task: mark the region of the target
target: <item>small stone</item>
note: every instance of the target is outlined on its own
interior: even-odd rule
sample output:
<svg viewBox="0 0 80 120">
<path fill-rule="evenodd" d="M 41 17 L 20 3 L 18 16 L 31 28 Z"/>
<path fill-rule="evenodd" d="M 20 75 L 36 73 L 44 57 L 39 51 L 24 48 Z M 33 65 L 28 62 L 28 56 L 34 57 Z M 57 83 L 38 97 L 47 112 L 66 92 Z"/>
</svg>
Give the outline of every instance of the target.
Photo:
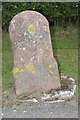
<svg viewBox="0 0 80 120">
<path fill-rule="evenodd" d="M 25 111 L 24 109 L 23 113 L 27 113 L 26 109 Z"/>
<path fill-rule="evenodd" d="M 2 112 L 2 117 L 4 115 Z"/>
<path fill-rule="evenodd" d="M 38 102 L 36 98 L 31 99 L 27 100 L 29 102 Z"/>
<path fill-rule="evenodd" d="M 44 94 L 44 97 L 43 95 L 42 100 L 45 100 L 51 98 L 50 95 L 51 94 Z"/>
<path fill-rule="evenodd" d="M 72 80 L 70 81 L 75 82 L 75 79 L 74 79 L 70 77 L 69 80 Z"/>
<path fill-rule="evenodd" d="M 38 36 L 41 38 L 42 38 L 42 36 Z"/>
<path fill-rule="evenodd" d="M 24 35 L 25 37 L 27 33 L 25 31 Z"/>
<path fill-rule="evenodd" d="M 34 98 L 31 100 L 34 102 L 39 102 Z"/>
<path fill-rule="evenodd" d="M 23 50 L 25 51 L 26 49 L 24 46 Z"/>
<path fill-rule="evenodd" d="M 33 43 L 36 43 L 36 41 L 33 41 Z"/>
<path fill-rule="evenodd" d="M 12 111 L 17 112 L 17 110 L 15 109 Z"/>
<path fill-rule="evenodd" d="M 57 100 L 53 101 L 47 101 L 44 103 L 60 103 L 61 101 L 61 103 L 65 101 L 66 100 Z"/>
<path fill-rule="evenodd" d="M 61 90 L 59 94 L 61 99 L 69 99 L 73 97 L 74 96 L 74 92 L 68 91 L 64 91 L 62 92 Z"/>
</svg>

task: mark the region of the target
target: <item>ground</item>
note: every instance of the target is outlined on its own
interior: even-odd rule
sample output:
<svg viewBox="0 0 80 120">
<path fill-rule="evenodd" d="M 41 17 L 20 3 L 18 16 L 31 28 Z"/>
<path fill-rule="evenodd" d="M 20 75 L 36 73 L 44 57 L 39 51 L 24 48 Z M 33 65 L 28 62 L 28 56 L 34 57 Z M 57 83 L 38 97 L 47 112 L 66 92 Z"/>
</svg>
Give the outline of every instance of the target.
<svg viewBox="0 0 80 120">
<path fill-rule="evenodd" d="M 73 98 L 73 100 L 61 103 L 46 103 L 42 102 L 36 103 L 27 103 L 24 105 L 19 106 L 16 108 L 7 109 L 3 109 L 3 118 L 78 118 L 78 107 L 77 103 Z"/>
</svg>

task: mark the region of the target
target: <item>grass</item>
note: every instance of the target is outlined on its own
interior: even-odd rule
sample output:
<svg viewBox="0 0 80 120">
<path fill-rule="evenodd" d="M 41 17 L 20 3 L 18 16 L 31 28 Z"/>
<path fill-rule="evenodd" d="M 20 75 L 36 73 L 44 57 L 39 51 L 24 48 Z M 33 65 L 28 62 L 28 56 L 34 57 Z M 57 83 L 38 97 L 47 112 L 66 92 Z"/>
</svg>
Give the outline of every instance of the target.
<svg viewBox="0 0 80 120">
<path fill-rule="evenodd" d="M 3 31 L 2 40 L 2 78 L 3 78 L 2 82 L 2 86 L 3 90 L 5 90 L 11 88 L 13 86 L 14 86 L 15 81 L 14 80 L 12 73 L 12 69 L 14 64 L 13 63 L 13 54 L 11 44 L 8 33 L 4 32 Z"/>
<path fill-rule="evenodd" d="M 78 79 L 78 51 L 75 49 L 71 50 L 73 49 L 56 49 L 58 50 L 54 50 L 55 58 L 56 58 L 58 63 L 59 71 L 61 75 L 70 76 L 76 79 Z"/>
<path fill-rule="evenodd" d="M 53 48 L 58 49 L 78 49 L 78 28 L 75 26 L 69 26 L 71 27 L 68 26 L 65 30 L 61 27 L 51 27 L 51 33 L 52 41 L 53 45 L 52 43 L 53 47 Z M 54 34 L 53 32 L 54 30 Z"/>
<path fill-rule="evenodd" d="M 70 26 L 69 28 L 68 26 L 65 32 L 62 28 L 56 27 L 56 28 L 51 27 L 51 32 L 52 42 L 52 46 L 54 49 L 54 55 L 57 60 L 59 68 L 59 71 L 61 75 L 65 75 L 73 77 L 76 79 L 78 78 L 78 43 L 77 28 L 73 26 Z M 2 86 L 4 92 L 5 91 L 14 86 L 15 86 L 15 81 L 12 74 L 12 69 L 14 65 L 13 62 L 13 54 L 11 44 L 8 33 L 3 31 L 3 37 L 2 42 L 3 50 L 2 48 L 3 55 L 2 55 L 3 57 L 2 62 L 3 60 L 2 64 L 3 68 L 2 66 L 2 78 L 3 76 L 2 84 L 3 82 Z M 55 29 L 55 32 L 54 30 Z"/>
</svg>

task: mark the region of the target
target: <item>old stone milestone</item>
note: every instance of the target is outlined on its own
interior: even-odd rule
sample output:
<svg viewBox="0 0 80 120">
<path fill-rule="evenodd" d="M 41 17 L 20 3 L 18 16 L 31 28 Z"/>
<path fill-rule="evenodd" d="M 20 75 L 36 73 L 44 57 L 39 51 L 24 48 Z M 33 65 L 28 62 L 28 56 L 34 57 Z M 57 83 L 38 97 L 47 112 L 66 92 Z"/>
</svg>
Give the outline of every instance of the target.
<svg viewBox="0 0 80 120">
<path fill-rule="evenodd" d="M 51 89 L 55 89 L 60 88 L 60 81 L 57 64 L 55 59 L 53 55 L 51 41 L 49 26 L 49 24 L 46 18 L 41 14 L 35 11 L 24 11 L 18 14 L 11 20 L 9 28 L 10 39 L 11 39 L 14 56 L 14 63 L 13 74 L 16 81 L 16 94 L 19 95 L 24 94 L 22 93 L 31 94 L 38 91 L 40 93 L 45 92 Z"/>
</svg>

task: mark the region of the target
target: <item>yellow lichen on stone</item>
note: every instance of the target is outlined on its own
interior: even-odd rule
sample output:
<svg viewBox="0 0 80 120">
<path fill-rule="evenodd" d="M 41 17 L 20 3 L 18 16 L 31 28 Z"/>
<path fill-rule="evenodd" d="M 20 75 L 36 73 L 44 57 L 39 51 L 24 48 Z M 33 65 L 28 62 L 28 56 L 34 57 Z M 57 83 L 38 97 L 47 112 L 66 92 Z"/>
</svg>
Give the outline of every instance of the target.
<svg viewBox="0 0 80 120">
<path fill-rule="evenodd" d="M 30 24 L 30 26 L 28 28 L 28 32 L 35 32 L 36 28 L 36 24 L 34 23 Z"/>
<path fill-rule="evenodd" d="M 31 73 L 35 75 L 36 73 L 34 70 L 34 65 L 32 64 L 24 64 L 24 65 L 27 70 L 33 72 Z M 15 74 L 17 73 L 27 71 L 21 68 L 16 68 L 12 71 L 14 75 Z"/>
<path fill-rule="evenodd" d="M 24 64 L 25 68 L 29 71 L 33 71 L 34 69 L 34 65 L 32 64 Z"/>
<path fill-rule="evenodd" d="M 53 66 L 51 64 L 47 67 L 51 68 Z"/>
<path fill-rule="evenodd" d="M 19 72 L 21 70 L 19 68 L 15 68 L 12 72 L 14 73 L 12 74 L 15 74 Z"/>
<path fill-rule="evenodd" d="M 19 73 L 20 72 L 24 72 L 24 69 L 20 69 Z"/>
<path fill-rule="evenodd" d="M 32 71 L 32 74 L 36 75 L 36 72 L 34 71 Z"/>
<path fill-rule="evenodd" d="M 24 70 L 19 68 L 15 68 L 12 72 L 14 73 L 12 74 L 15 74 L 19 72 L 24 72 Z"/>
</svg>

